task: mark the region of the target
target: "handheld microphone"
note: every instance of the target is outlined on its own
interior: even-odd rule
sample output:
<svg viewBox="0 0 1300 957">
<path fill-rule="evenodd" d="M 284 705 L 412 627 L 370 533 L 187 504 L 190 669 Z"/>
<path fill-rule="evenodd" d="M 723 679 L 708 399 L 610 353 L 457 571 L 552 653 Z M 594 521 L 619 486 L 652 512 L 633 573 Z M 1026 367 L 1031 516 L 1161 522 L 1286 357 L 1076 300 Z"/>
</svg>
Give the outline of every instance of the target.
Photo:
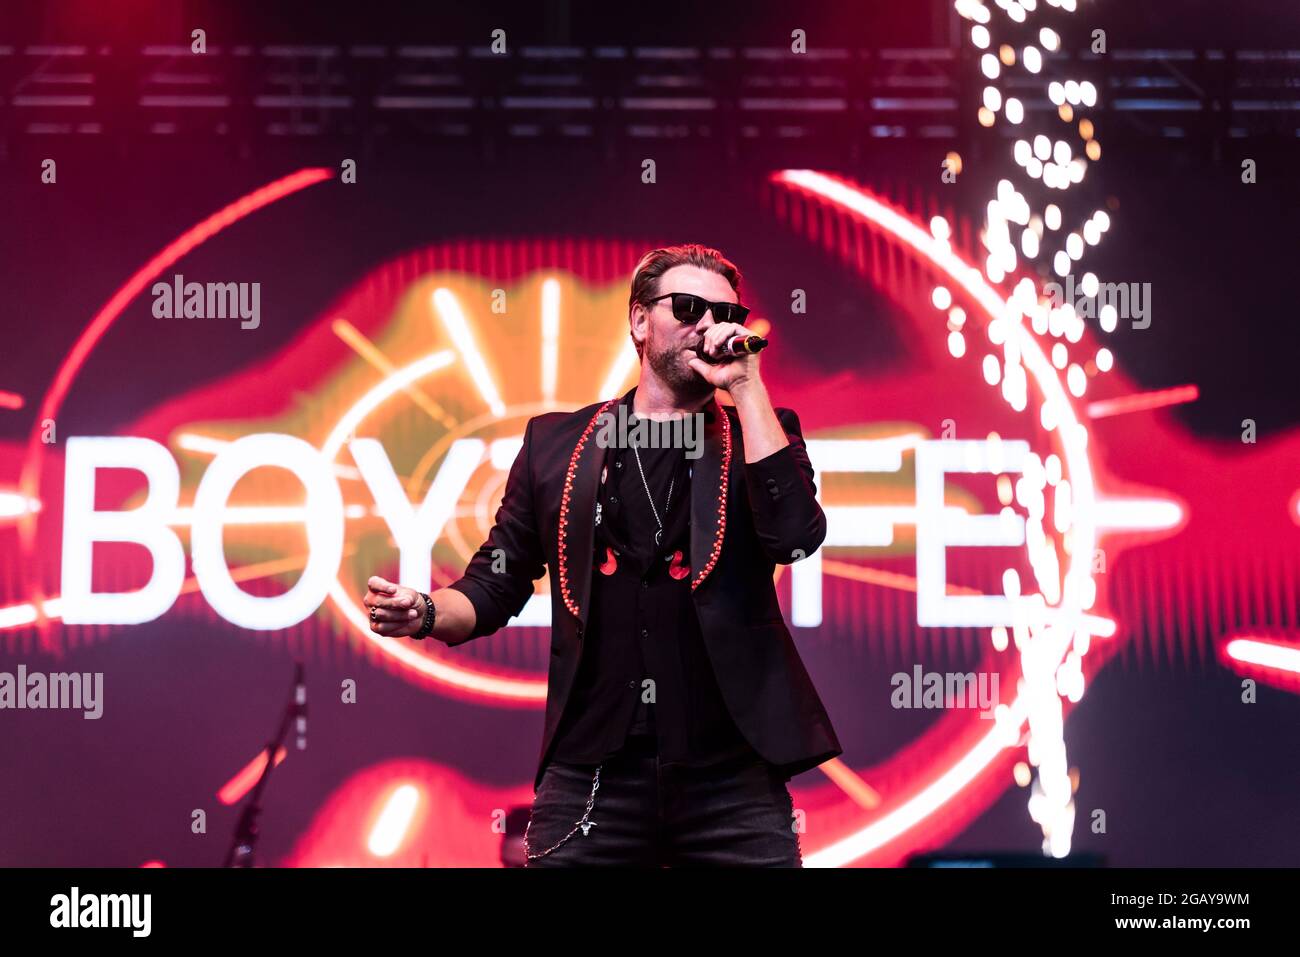
<svg viewBox="0 0 1300 957">
<path fill-rule="evenodd" d="M 715 364 L 728 361 L 734 357 L 757 353 L 769 345 L 767 338 L 755 335 L 735 335 L 728 339 L 724 347 L 724 355 L 716 358 L 706 353 L 702 344 L 696 347 L 694 351 L 703 361 Z"/>
</svg>

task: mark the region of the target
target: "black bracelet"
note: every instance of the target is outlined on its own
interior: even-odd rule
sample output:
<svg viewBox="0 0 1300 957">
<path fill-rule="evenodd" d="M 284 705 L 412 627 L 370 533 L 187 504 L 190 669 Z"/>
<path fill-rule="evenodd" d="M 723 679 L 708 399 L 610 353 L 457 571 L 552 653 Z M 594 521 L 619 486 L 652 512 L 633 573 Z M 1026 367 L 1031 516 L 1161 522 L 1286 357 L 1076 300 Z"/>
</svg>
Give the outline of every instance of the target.
<svg viewBox="0 0 1300 957">
<path fill-rule="evenodd" d="M 425 593 L 418 593 L 423 600 L 426 607 L 423 621 L 420 630 L 411 637 L 417 640 L 421 640 L 429 636 L 433 630 L 436 616 L 435 608 L 430 596 Z"/>
</svg>

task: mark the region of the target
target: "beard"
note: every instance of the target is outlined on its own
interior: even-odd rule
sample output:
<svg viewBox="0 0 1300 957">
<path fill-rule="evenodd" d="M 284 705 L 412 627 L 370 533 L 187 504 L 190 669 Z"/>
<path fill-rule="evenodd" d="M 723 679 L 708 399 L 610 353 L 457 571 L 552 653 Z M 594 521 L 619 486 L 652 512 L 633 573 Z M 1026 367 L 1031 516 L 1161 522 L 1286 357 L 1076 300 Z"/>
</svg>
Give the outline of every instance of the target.
<svg viewBox="0 0 1300 957">
<path fill-rule="evenodd" d="M 687 401 L 702 400 L 714 393 L 714 387 L 696 371 L 682 364 L 680 346 L 660 346 L 652 333 L 645 345 L 648 364 L 662 382 L 666 385 L 681 399 Z"/>
</svg>

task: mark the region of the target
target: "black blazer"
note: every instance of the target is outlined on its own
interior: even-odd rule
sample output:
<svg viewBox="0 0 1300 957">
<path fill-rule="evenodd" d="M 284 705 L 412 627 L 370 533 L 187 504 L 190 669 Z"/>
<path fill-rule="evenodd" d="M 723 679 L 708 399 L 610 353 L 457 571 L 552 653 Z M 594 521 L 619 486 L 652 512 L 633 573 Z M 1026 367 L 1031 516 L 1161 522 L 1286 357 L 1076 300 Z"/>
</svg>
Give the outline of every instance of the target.
<svg viewBox="0 0 1300 957">
<path fill-rule="evenodd" d="M 736 725 L 759 755 L 791 777 L 842 753 L 838 739 L 782 617 L 773 580 L 774 567 L 814 553 L 826 536 L 826 517 L 815 496 L 813 473 L 796 414 L 788 408 L 775 409 L 790 444 L 756 463 L 745 464 L 739 419 L 735 409 L 711 400 L 706 408 L 702 455 L 692 462 L 690 580 L 703 638 L 721 693 Z M 601 410 L 616 414 L 618 401 L 630 404 L 635 387 L 621 399 L 591 405 L 573 412 L 545 413 L 529 419 L 522 446 L 512 466 L 493 528 L 453 587 L 465 594 L 476 608 L 477 624 L 465 641 L 495 632 L 520 611 L 534 590 L 534 582 L 549 570 L 553 609 L 547 707 L 534 787 L 538 787 L 580 663 L 593 568 L 595 503 L 604 456 L 596 437 Z M 493 555 L 505 555 L 504 573 L 493 572 Z"/>
</svg>

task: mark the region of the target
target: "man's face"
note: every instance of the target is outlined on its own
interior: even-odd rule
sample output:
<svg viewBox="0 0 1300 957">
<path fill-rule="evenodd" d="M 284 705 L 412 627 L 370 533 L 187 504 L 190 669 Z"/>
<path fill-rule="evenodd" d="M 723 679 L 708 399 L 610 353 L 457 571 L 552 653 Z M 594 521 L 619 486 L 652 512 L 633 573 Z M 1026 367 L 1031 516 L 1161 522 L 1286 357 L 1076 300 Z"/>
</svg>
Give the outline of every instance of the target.
<svg viewBox="0 0 1300 957">
<path fill-rule="evenodd" d="M 682 323 L 673 316 L 670 298 L 665 298 L 645 307 L 634 307 L 632 318 L 634 331 L 643 329 L 644 363 L 648 365 L 660 379 L 683 398 L 705 398 L 715 389 L 689 365 L 689 360 L 696 357 L 694 350 L 702 341 L 704 331 L 716 323 L 711 309 L 696 323 Z M 711 301 L 738 302 L 737 294 L 725 277 L 713 271 L 690 265 L 680 265 L 667 270 L 659 279 L 656 296 L 676 292 L 694 294 Z"/>
</svg>

